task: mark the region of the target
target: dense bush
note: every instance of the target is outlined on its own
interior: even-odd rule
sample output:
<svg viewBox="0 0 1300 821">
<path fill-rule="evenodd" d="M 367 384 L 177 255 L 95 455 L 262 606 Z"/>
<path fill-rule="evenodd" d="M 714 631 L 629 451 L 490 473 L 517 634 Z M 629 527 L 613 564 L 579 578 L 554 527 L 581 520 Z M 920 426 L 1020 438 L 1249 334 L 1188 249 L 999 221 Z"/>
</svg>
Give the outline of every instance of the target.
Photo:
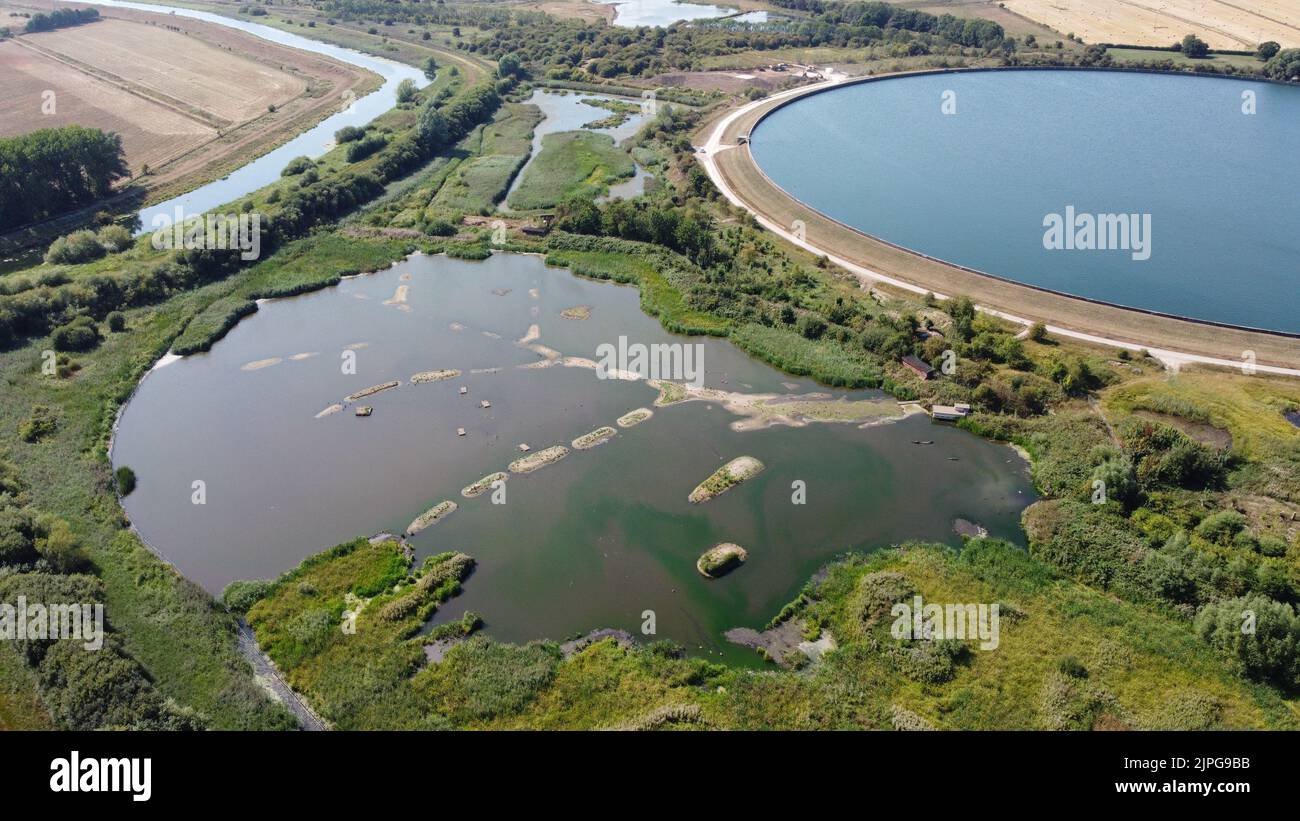
<svg viewBox="0 0 1300 821">
<path fill-rule="evenodd" d="M 281 175 L 283 177 L 295 176 L 315 167 L 314 163 L 309 157 L 303 156 L 299 156 L 290 160 L 282 170 Z"/>
<path fill-rule="evenodd" d="M 129 495 L 136 488 L 136 476 L 133 470 L 129 467 L 124 465 L 117 468 L 114 473 L 115 486 L 119 495 L 124 497 Z"/>
<path fill-rule="evenodd" d="M 335 143 L 342 144 L 355 141 L 361 139 L 366 133 L 364 128 L 355 126 L 347 126 L 335 132 Z"/>
<path fill-rule="evenodd" d="M 0 138 L 0 209 L 0 224 L 13 227 L 55 216 L 108 195 L 114 182 L 130 173 L 124 158 L 120 135 L 74 125 L 57 128 L 42 129 L 11 138 Z"/>
<path fill-rule="evenodd" d="M 1264 67 L 1265 74 L 1269 77 L 1276 80 L 1286 80 L 1295 81 L 1300 80 L 1300 48 L 1293 48 L 1280 51 L 1267 61 Z"/>
<path fill-rule="evenodd" d="M 38 405 L 32 408 L 31 416 L 20 424 L 18 429 L 19 437 L 25 442 L 34 443 L 57 430 L 57 416 L 52 408 L 42 405 Z"/>
<path fill-rule="evenodd" d="M 101 339 L 100 333 L 94 320 L 86 316 L 81 316 L 56 329 L 51 336 L 53 346 L 56 351 L 71 352 L 82 352 L 90 350 L 96 347 Z"/>
<path fill-rule="evenodd" d="M 39 12 L 31 15 L 24 29 L 27 33 L 49 31 L 54 29 L 73 26 L 96 21 L 101 17 L 97 9 L 91 8 L 76 9 L 58 8 L 48 12 Z"/>
<path fill-rule="evenodd" d="M 349 143 L 346 152 L 347 162 L 357 162 L 372 155 L 387 145 L 388 141 L 383 135 L 374 135 Z"/>
<path fill-rule="evenodd" d="M 1277 602 L 1259 595 L 1222 601 L 1199 610 L 1195 620 L 1195 628 L 1200 637 L 1234 660 L 1247 677 L 1271 682 L 1288 689 L 1300 686 L 1300 619 L 1290 605 Z"/>
<path fill-rule="evenodd" d="M 105 249 L 94 232 L 87 230 L 82 230 L 58 238 L 51 243 L 44 258 L 47 264 L 76 264 L 90 261 L 104 256 Z"/>
</svg>

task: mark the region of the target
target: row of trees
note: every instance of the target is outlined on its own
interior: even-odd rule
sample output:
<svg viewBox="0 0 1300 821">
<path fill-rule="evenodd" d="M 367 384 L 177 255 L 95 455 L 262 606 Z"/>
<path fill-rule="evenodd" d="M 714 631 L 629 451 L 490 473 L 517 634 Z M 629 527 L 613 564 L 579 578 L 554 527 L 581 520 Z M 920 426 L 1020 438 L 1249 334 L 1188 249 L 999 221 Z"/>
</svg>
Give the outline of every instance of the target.
<svg viewBox="0 0 1300 821">
<path fill-rule="evenodd" d="M 129 174 L 119 135 L 76 125 L 42 129 L 15 137 L 0 139 L 0 225 L 14 227 L 52 217 L 94 201 L 111 193 L 113 183 Z"/>
<path fill-rule="evenodd" d="M 25 27 L 27 33 L 47 31 L 97 21 L 100 17 L 99 12 L 94 8 L 74 9 L 66 9 L 60 8 L 47 13 L 43 12 L 32 15 Z"/>
<path fill-rule="evenodd" d="M 880 2 L 862 2 L 846 3 L 821 0 L 772 0 L 772 4 L 784 8 L 810 12 L 816 21 L 852 27 L 874 26 L 879 29 L 890 28 L 939 36 L 951 42 L 966 46 L 982 48 L 995 48 L 1002 44 L 1004 29 L 994 21 L 976 18 L 959 18 L 949 14 L 937 15 Z"/>
<path fill-rule="evenodd" d="M 0 285 L 0 349 L 26 337 L 45 334 L 85 314 L 100 320 L 114 310 L 153 304 L 178 291 L 187 290 L 227 275 L 243 265 L 238 249 L 195 249 L 179 251 L 164 259 L 109 274 L 98 274 L 71 279 L 57 270 L 30 282 L 25 279 Z M 501 104 L 493 85 L 485 84 L 467 90 L 447 100 L 428 102 L 422 110 L 416 128 L 392 138 L 370 161 L 370 167 L 322 176 L 280 196 L 273 212 L 260 222 L 260 247 L 267 251 L 310 232 L 313 227 L 346 214 L 383 192 L 385 184 L 401 177 L 439 151 L 455 143 L 481 123 L 491 118 Z M 294 161 L 290 162 L 303 178 L 316 171 Z"/>
</svg>

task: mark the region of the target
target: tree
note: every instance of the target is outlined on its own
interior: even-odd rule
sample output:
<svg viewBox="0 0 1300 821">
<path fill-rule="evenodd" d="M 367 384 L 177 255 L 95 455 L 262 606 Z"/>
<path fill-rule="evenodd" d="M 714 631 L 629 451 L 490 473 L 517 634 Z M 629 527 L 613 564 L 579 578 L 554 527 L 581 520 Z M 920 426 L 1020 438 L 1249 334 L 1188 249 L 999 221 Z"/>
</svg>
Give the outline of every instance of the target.
<svg viewBox="0 0 1300 821">
<path fill-rule="evenodd" d="M 407 104 L 412 102 L 418 97 L 418 89 L 412 79 L 406 78 L 401 81 L 395 90 L 396 100 L 398 104 Z"/>
<path fill-rule="evenodd" d="M 118 493 L 124 497 L 129 495 L 136 488 L 136 476 L 133 470 L 128 466 L 123 465 L 117 468 L 114 474 L 115 483 Z"/>
<path fill-rule="evenodd" d="M 39 129 L 16 137 L 0 139 L 0 224 L 8 229 L 55 216 L 111 194 L 113 183 L 129 175 L 120 135 L 74 125 L 58 128 Z"/>
<path fill-rule="evenodd" d="M 497 73 L 499 77 L 506 78 L 514 78 L 522 76 L 522 65 L 518 56 L 512 53 L 501 56 L 498 62 Z"/>
<path fill-rule="evenodd" d="M 1206 58 L 1209 53 L 1209 48 L 1207 43 L 1195 35 L 1190 33 L 1185 36 L 1181 42 L 1181 50 L 1184 56 L 1195 59 L 1199 59 Z"/>
<path fill-rule="evenodd" d="M 417 127 L 417 139 L 430 151 L 436 150 L 447 143 L 450 131 L 449 123 L 440 110 L 429 104 L 422 110 Z"/>
<path fill-rule="evenodd" d="M 422 69 L 425 76 L 431 81 L 436 79 L 438 65 L 435 59 L 431 55 L 424 60 L 422 65 Z M 428 34 L 426 31 L 424 39 L 428 39 Z"/>
<path fill-rule="evenodd" d="M 1300 79 L 1300 48 L 1293 48 L 1280 51 L 1268 60 L 1264 68 L 1265 73 L 1269 78 L 1277 80 L 1295 80 Z"/>
<path fill-rule="evenodd" d="M 1255 594 L 1206 606 L 1195 616 L 1194 625 L 1199 637 L 1238 663 L 1243 673 L 1252 679 L 1272 681 L 1281 686 L 1290 688 L 1300 684 L 1300 620 L 1292 606 Z"/>
<path fill-rule="evenodd" d="M 1256 53 L 1256 58 L 1261 61 L 1267 61 L 1277 54 L 1280 50 L 1280 44 L 1275 41 L 1265 41 L 1258 46 Z"/>
<path fill-rule="evenodd" d="M 66 521 L 52 517 L 41 522 L 44 535 L 36 539 L 35 545 L 37 553 L 58 573 L 71 573 L 80 568 L 87 560 L 79 542 Z"/>
<path fill-rule="evenodd" d="M 54 350 L 68 352 L 81 352 L 91 350 L 100 343 L 100 335 L 94 320 L 86 316 L 81 316 L 58 328 L 52 333 L 52 342 Z"/>
</svg>

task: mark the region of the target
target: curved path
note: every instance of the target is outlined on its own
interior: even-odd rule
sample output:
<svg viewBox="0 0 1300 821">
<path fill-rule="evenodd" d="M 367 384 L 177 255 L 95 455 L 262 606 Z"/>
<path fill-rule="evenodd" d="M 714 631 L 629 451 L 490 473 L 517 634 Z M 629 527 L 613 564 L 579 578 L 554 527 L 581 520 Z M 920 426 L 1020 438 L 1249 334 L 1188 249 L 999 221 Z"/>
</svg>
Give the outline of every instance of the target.
<svg viewBox="0 0 1300 821">
<path fill-rule="evenodd" d="M 932 293 L 942 299 L 953 293 L 972 296 L 981 311 L 1025 326 L 1041 320 L 1052 334 L 1081 341 L 1136 351 L 1145 350 L 1173 372 L 1190 363 L 1241 369 L 1253 351 L 1255 372 L 1300 377 L 1300 340 L 1261 332 L 1215 326 L 1086 301 L 979 274 L 886 243 L 826 217 L 790 197 L 764 175 L 750 153 L 745 135 L 766 113 L 798 97 L 825 90 L 850 80 L 846 75 L 830 72 L 826 81 L 781 92 L 730 111 L 708 127 L 705 143 L 696 147 L 696 157 L 720 192 L 734 205 L 750 211 L 761 225 L 789 242 L 818 255 L 854 274 L 863 283 L 880 282 L 917 294 Z M 803 232 L 793 230 L 796 221 L 805 223 Z M 811 227 L 820 241 L 807 239 Z"/>
</svg>

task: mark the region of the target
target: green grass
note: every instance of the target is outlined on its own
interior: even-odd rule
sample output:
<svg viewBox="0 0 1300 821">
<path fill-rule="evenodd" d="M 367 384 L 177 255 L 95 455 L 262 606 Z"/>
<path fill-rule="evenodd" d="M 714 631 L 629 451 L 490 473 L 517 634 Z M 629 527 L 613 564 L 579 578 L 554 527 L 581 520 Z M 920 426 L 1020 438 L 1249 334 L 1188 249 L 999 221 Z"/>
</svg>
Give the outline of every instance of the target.
<svg viewBox="0 0 1300 821">
<path fill-rule="evenodd" d="M 455 212 L 476 213 L 490 213 L 503 198 L 515 176 L 527 161 L 533 130 L 541 118 L 540 110 L 533 106 L 509 104 L 501 108 L 493 121 L 467 135 L 458 146 L 459 151 L 468 155 L 444 175 L 427 210 L 431 214 Z"/>
<path fill-rule="evenodd" d="M 373 543 L 359 538 L 310 559 L 278 580 L 261 600 L 250 608 L 247 617 L 260 643 L 298 691 L 306 695 L 320 714 L 339 729 L 392 728 L 435 728 L 437 718 L 411 686 L 411 677 L 423 662 L 422 639 L 412 637 L 442 602 L 459 591 L 459 582 L 473 564 L 460 554 L 446 554 L 428 559 L 422 568 L 412 569 L 396 541 Z M 346 611 L 356 612 L 353 632 L 343 630 Z"/>
<path fill-rule="evenodd" d="M 1216 54 L 1212 53 L 1209 57 L 1202 59 L 1189 58 L 1180 52 L 1152 49 L 1130 48 L 1107 48 L 1107 55 L 1118 61 L 1126 61 L 1142 63 L 1159 63 L 1170 61 L 1177 66 L 1229 66 L 1254 69 L 1259 68 L 1262 64 L 1252 56 L 1240 55 Z"/>
<path fill-rule="evenodd" d="M 827 340 L 819 342 L 807 339 L 793 330 L 750 323 L 733 330 L 731 340 L 742 349 L 790 373 L 812 377 L 825 384 L 850 387 L 880 387 L 884 379 L 882 372 L 866 355 Z"/>
<path fill-rule="evenodd" d="M 426 613 L 412 609 L 404 619 L 384 620 L 395 601 L 421 585 L 408 583 L 398 592 L 381 594 L 362 609 L 354 636 L 342 633 L 333 621 L 358 581 L 391 568 L 395 547 L 358 540 L 308 561 L 249 612 L 261 643 L 320 710 L 341 727 L 605 728 L 688 720 L 691 726 L 744 729 L 888 728 L 894 707 L 904 707 L 941 729 L 1038 729 L 1107 726 L 1184 729 L 1294 727 L 1296 719 L 1275 692 L 1237 679 L 1192 631 L 1190 622 L 1129 604 L 1069 581 L 1011 544 L 984 540 L 970 543 L 961 554 L 939 545 L 914 545 L 865 556 L 855 554 L 832 566 L 821 581 L 807 585 L 788 615 L 828 629 L 839 648 L 806 673 L 744 670 L 687 657 L 654 645 L 622 649 L 610 641 L 599 642 L 563 661 L 553 642 L 514 646 L 478 636 L 452 648 L 440 663 L 425 666 L 414 631 Z M 900 573 L 905 586 L 932 603 L 998 603 L 1001 610 L 999 646 L 980 651 L 972 641 L 943 681 L 925 681 L 900 660 L 900 648 L 889 636 L 890 616 L 875 624 L 864 621 L 864 576 L 882 572 Z M 1060 669 L 1066 656 L 1082 663 L 1087 679 L 1063 680 Z M 336 626 L 314 633 L 326 621 Z"/>
<path fill-rule="evenodd" d="M 635 285 L 640 289 L 642 310 L 658 318 L 668 330 L 678 333 L 726 335 L 732 324 L 726 320 L 708 313 L 689 308 L 684 301 L 681 288 L 673 283 L 656 264 L 662 257 L 648 255 L 640 256 L 611 251 L 586 251 L 565 249 L 552 251 L 547 257 L 547 264 L 569 268 L 577 275 Z"/>
<path fill-rule="evenodd" d="M 609 135 L 586 132 L 565 132 L 545 135 L 540 154 L 528 167 L 519 186 L 510 196 L 509 206 L 517 211 L 548 208 L 571 196 L 597 197 L 607 193 L 610 182 L 630 177 L 635 173 L 635 165 L 627 152 L 617 146 Z"/>
<path fill-rule="evenodd" d="M 54 724 L 37 694 L 38 683 L 35 671 L 28 667 L 20 655 L 17 644 L 11 641 L 2 641 L 0 645 L 0 731 L 51 729 Z"/>
</svg>

